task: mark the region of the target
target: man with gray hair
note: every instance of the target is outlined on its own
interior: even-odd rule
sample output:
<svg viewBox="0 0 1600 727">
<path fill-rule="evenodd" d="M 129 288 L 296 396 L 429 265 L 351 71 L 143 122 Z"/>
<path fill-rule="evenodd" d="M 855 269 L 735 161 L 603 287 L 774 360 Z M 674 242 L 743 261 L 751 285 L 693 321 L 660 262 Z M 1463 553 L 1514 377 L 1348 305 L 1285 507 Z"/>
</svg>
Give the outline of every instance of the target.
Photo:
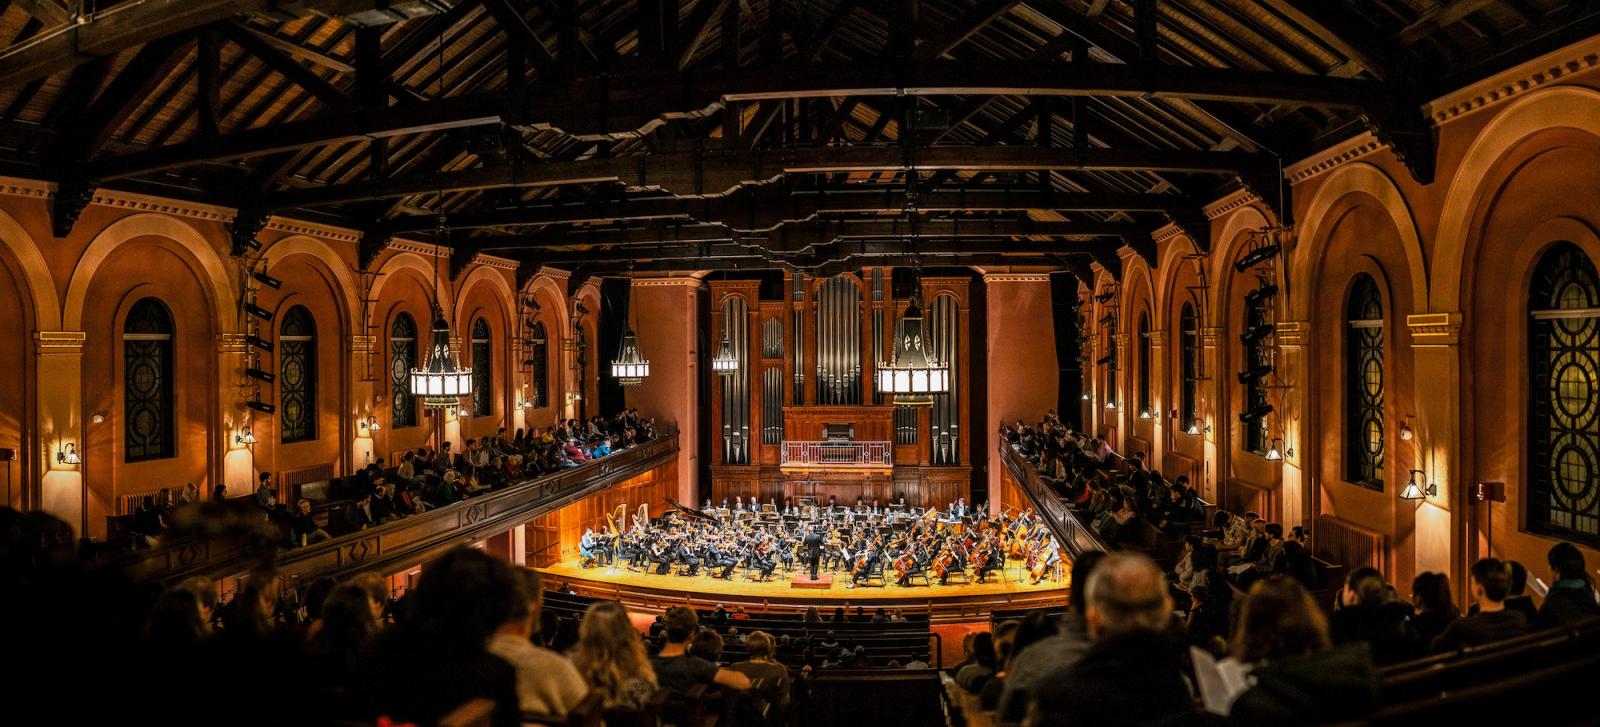
<svg viewBox="0 0 1600 727">
<path fill-rule="evenodd" d="M 1107 555 L 1094 569 L 1085 586 L 1085 620 L 1094 644 L 1076 664 L 1052 674 L 1038 683 L 1027 723 L 1038 725 L 1076 724 L 1111 725 L 1167 725 L 1188 723 L 1196 718 L 1194 704 L 1183 676 L 1183 643 L 1172 634 L 1172 602 L 1163 572 L 1151 559 L 1139 553 L 1118 552 Z"/>
</svg>

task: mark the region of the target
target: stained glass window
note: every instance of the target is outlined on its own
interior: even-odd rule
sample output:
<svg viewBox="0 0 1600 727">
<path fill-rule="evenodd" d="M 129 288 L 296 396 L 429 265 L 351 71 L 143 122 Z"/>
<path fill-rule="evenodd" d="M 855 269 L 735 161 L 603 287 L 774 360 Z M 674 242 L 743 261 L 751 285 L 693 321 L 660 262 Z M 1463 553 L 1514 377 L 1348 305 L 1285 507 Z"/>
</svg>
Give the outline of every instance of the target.
<svg viewBox="0 0 1600 727">
<path fill-rule="evenodd" d="M 417 327 L 411 315 L 401 312 L 394 321 L 390 333 L 390 367 L 392 400 L 391 427 L 398 428 L 414 426 L 418 423 L 416 402 L 410 391 L 409 371 L 417 365 Z"/>
<path fill-rule="evenodd" d="M 484 417 L 494 415 L 493 366 L 492 341 L 489 325 L 486 320 L 480 317 L 475 320 L 471 330 L 471 346 L 473 389 L 472 393 L 473 405 L 473 416 Z"/>
<path fill-rule="evenodd" d="M 1137 403 L 1138 411 L 1141 416 L 1147 413 L 1154 417 L 1153 404 L 1151 393 L 1151 374 L 1152 348 L 1149 316 L 1147 312 L 1141 312 L 1138 324 L 1138 358 Z"/>
<path fill-rule="evenodd" d="M 1346 480 L 1381 491 L 1383 487 L 1385 432 L 1383 412 L 1384 392 L 1383 319 L 1382 301 L 1376 283 L 1369 275 L 1359 275 L 1352 285 L 1346 308 L 1345 429 L 1345 448 Z"/>
<path fill-rule="evenodd" d="M 125 462 L 133 462 L 169 458 L 175 456 L 174 415 L 174 391 L 173 322 L 167 307 L 156 298 L 144 298 L 134 304 L 125 320 L 123 333 Z"/>
<path fill-rule="evenodd" d="M 305 306 L 294 306 L 282 317 L 278 347 L 280 366 L 279 382 L 280 390 L 279 421 L 282 441 L 286 443 L 312 440 L 316 439 L 316 348 L 314 320 Z"/>
<path fill-rule="evenodd" d="M 1528 530 L 1592 544 L 1600 544 L 1600 388 L 1597 384 L 1597 372 L 1600 368 L 1600 278 L 1592 261 L 1577 246 L 1562 242 L 1545 253 L 1535 270 L 1530 295 L 1529 375 L 1530 379 L 1528 502 L 1526 512 Z"/>
<path fill-rule="evenodd" d="M 1267 416 L 1261 416 L 1243 424 L 1246 450 L 1265 455 L 1269 444 L 1268 421 Z M 1244 360 L 1247 369 L 1272 365 L 1270 348 L 1266 344 L 1265 337 L 1257 337 L 1243 343 Z M 1250 379 L 1245 385 L 1244 406 L 1247 411 L 1265 408 L 1268 403 L 1267 376 L 1258 376 Z M 1268 308 L 1268 299 L 1262 299 L 1245 305 L 1245 332 L 1271 323 Z"/>
</svg>

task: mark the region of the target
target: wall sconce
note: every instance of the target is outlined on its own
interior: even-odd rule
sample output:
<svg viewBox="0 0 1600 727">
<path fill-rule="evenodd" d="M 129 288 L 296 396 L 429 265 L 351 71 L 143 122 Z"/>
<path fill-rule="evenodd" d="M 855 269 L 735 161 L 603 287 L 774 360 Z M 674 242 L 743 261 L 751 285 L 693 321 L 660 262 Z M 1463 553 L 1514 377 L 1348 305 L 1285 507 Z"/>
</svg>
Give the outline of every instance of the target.
<svg viewBox="0 0 1600 727">
<path fill-rule="evenodd" d="M 1210 433 L 1212 428 L 1208 425 L 1204 425 L 1201 418 L 1196 417 L 1191 423 L 1186 432 L 1191 435 L 1198 435 L 1202 433 Z"/>
<path fill-rule="evenodd" d="M 1116 409 L 1116 403 L 1113 401 L 1107 401 L 1105 405 L 1105 409 L 1111 410 Z"/>
<path fill-rule="evenodd" d="M 1402 422 L 1399 429 L 1399 438 L 1403 441 L 1411 441 L 1414 437 L 1413 431 L 1409 426 L 1407 422 L 1403 421 Z"/>
<path fill-rule="evenodd" d="M 243 427 L 235 437 L 235 443 L 240 445 L 249 446 L 256 444 L 256 439 L 252 431 L 249 427 Z"/>
<path fill-rule="evenodd" d="M 1269 461 L 1280 461 L 1284 458 L 1281 450 L 1283 440 L 1279 438 L 1273 440 L 1271 445 L 1265 455 L 1265 459 Z"/>
<path fill-rule="evenodd" d="M 1089 401 L 1091 397 L 1088 393 L 1084 393 L 1080 398 L 1084 401 Z"/>
<path fill-rule="evenodd" d="M 457 417 L 462 419 L 467 418 L 471 416 L 471 412 L 469 408 L 464 406 L 460 406 L 457 411 Z"/>
<path fill-rule="evenodd" d="M 1140 419 L 1144 419 L 1148 420 L 1153 418 L 1150 411 L 1147 407 L 1146 409 L 1142 410 L 1139 416 Z"/>
<path fill-rule="evenodd" d="M 73 465 L 77 465 L 81 463 L 80 456 L 76 449 L 75 443 L 66 443 L 56 452 L 56 460 L 58 464 Z"/>
<path fill-rule="evenodd" d="M 1399 497 L 1404 500 L 1421 500 L 1438 494 L 1437 485 L 1432 483 L 1424 484 L 1419 482 L 1418 475 L 1426 477 L 1426 473 L 1421 470 L 1413 469 L 1409 471 L 1410 478 Z"/>
<path fill-rule="evenodd" d="M 567 402 L 572 402 L 581 401 L 583 397 L 580 392 L 567 392 L 566 396 Z"/>
<path fill-rule="evenodd" d="M 105 422 L 105 414 L 98 412 L 91 414 L 91 422 L 95 424 L 99 424 Z"/>
<path fill-rule="evenodd" d="M 370 416 L 365 419 L 358 419 L 358 428 L 362 436 L 370 436 L 370 433 L 383 429 L 374 416 Z"/>
</svg>

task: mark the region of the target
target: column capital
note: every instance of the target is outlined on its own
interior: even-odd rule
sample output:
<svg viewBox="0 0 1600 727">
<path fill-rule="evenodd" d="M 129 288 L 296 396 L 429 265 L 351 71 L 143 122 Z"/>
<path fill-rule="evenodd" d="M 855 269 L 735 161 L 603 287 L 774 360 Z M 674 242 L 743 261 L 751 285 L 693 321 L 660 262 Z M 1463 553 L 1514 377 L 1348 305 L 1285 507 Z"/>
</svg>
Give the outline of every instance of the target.
<svg viewBox="0 0 1600 727">
<path fill-rule="evenodd" d="M 638 278 L 633 280 L 631 284 L 637 287 L 698 287 L 702 283 L 701 279 L 690 277 L 667 277 L 665 278 Z"/>
<path fill-rule="evenodd" d="M 34 336 L 37 355 L 81 355 L 86 341 L 86 333 L 77 331 L 35 331 Z"/>
<path fill-rule="evenodd" d="M 1131 334 L 1123 333 L 1119 333 L 1112 336 L 1112 342 L 1118 349 L 1126 348 Z"/>
<path fill-rule="evenodd" d="M 244 354 L 247 350 L 247 345 L 245 341 L 246 334 L 241 332 L 223 332 L 218 339 L 218 347 L 219 353 L 228 354 L 233 353 Z"/>
<path fill-rule="evenodd" d="M 1461 312 L 1439 312 L 1431 313 L 1411 314 L 1407 316 L 1406 323 L 1411 333 L 1414 347 L 1459 346 L 1463 317 Z"/>
<path fill-rule="evenodd" d="M 1217 348 L 1223 335 L 1223 329 L 1220 327 L 1206 327 L 1199 330 L 1199 335 L 1200 343 L 1203 348 Z"/>
<path fill-rule="evenodd" d="M 1159 348 L 1165 348 L 1168 343 L 1168 332 L 1164 330 L 1153 330 L 1149 332 L 1149 340 L 1152 347 Z"/>
<path fill-rule="evenodd" d="M 1280 345 L 1288 347 L 1299 347 L 1309 344 L 1311 337 L 1311 321 L 1280 321 L 1276 326 L 1277 340 Z"/>
<path fill-rule="evenodd" d="M 372 353 L 375 349 L 377 342 L 377 337 L 369 335 L 352 335 L 350 340 L 352 353 Z"/>
<path fill-rule="evenodd" d="M 983 278 L 984 284 L 1007 283 L 1049 283 L 1049 273 L 1020 273 L 1006 272 L 1004 273 L 984 273 Z"/>
</svg>

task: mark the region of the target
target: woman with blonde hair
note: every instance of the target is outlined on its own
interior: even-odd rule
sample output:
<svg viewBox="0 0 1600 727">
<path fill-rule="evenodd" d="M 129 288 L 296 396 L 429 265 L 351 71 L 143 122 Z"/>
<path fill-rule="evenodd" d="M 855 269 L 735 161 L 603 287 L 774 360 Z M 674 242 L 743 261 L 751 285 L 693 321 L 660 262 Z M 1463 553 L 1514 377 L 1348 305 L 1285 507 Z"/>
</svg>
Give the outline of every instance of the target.
<svg viewBox="0 0 1600 727">
<path fill-rule="evenodd" d="M 620 603 L 613 601 L 598 601 L 589 606 L 581 623 L 578 642 L 574 649 L 572 661 L 589 686 L 602 694 L 604 709 L 639 710 L 650 698 L 657 689 L 656 676 L 643 646 L 640 635 L 633 627 L 627 613 Z"/>
</svg>

